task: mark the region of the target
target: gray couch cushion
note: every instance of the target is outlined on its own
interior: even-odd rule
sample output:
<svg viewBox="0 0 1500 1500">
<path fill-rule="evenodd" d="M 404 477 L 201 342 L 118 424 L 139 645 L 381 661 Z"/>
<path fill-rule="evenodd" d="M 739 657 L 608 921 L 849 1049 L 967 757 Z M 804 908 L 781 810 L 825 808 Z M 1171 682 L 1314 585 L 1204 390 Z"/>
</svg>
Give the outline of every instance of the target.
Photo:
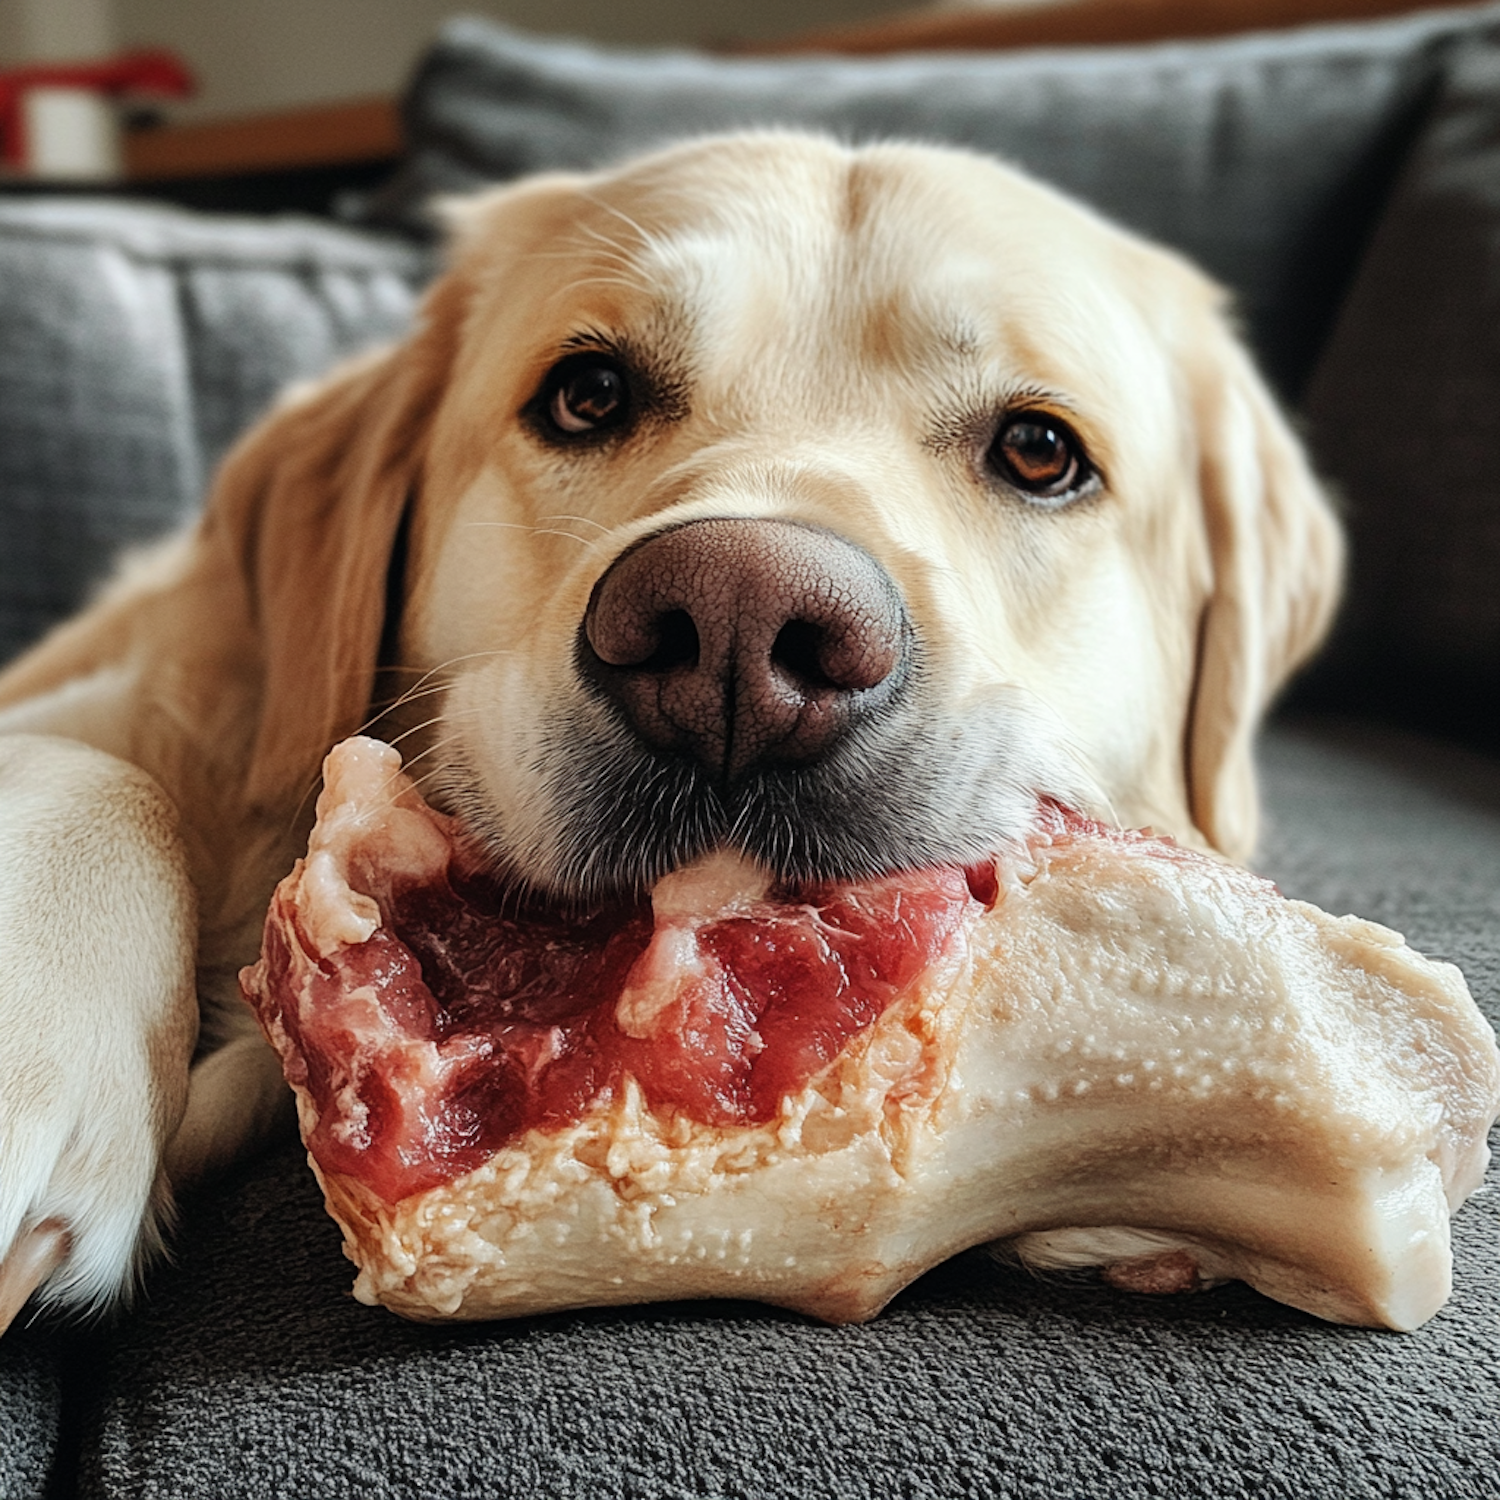
<svg viewBox="0 0 1500 1500">
<path fill-rule="evenodd" d="M 1087 1500 L 1201 1496 L 1271 1500 L 1482 1500 L 1500 1469 L 1500 1372 L 1493 1319 L 1500 1302 L 1500 1201 L 1493 1184 L 1455 1222 L 1458 1280 L 1453 1301 L 1423 1330 L 1407 1335 L 1331 1327 L 1234 1286 L 1188 1299 L 1133 1299 L 1093 1283 L 1030 1279 L 971 1252 L 928 1276 L 868 1326 L 832 1330 L 774 1310 L 727 1303 L 588 1312 L 461 1329 L 422 1329 L 350 1301 L 351 1272 L 298 1150 L 287 1148 L 189 1206 L 177 1265 L 156 1275 L 149 1304 L 100 1348 L 98 1386 L 86 1420 L 83 1494 L 95 1497 L 473 1497 L 503 1495 L 670 1500 L 685 1497 L 1007 1496 Z M 1266 864 L 1287 892 L 1391 922 L 1428 951 L 1460 962 L 1492 1019 L 1500 1012 L 1500 764 L 1397 738 L 1325 726 L 1276 734 L 1266 759 L 1273 820 Z"/>
<path fill-rule="evenodd" d="M 121 546 L 154 537 L 196 511 L 211 468 L 227 445 L 288 381 L 322 371 L 338 357 L 404 329 L 428 258 L 405 244 L 315 224 L 201 217 L 177 210 L 100 201 L 0 199 L 0 662 L 80 604 Z"/>
<path fill-rule="evenodd" d="M 1457 53 L 1432 121 L 1408 161 L 1309 390 L 1307 413 L 1317 459 L 1344 492 L 1352 545 L 1351 591 L 1335 645 L 1317 674 L 1316 688 L 1500 743 L 1500 40 L 1477 39 Z"/>
<path fill-rule="evenodd" d="M 820 127 L 851 138 L 896 137 L 955 142 L 1011 158 L 1123 221 L 1187 252 L 1237 291 L 1254 341 L 1273 377 L 1293 396 L 1314 356 L 1388 181 L 1388 172 L 1420 114 L 1453 33 L 1496 21 L 1500 7 L 1436 13 L 1376 25 L 1326 28 L 1191 44 L 1004 54 L 941 54 L 875 59 L 726 60 L 682 52 L 628 52 L 526 37 L 483 20 L 450 23 L 418 73 L 406 105 L 409 148 L 405 168 L 373 207 L 386 217 L 410 223 L 426 196 L 541 169 L 593 166 L 685 134 L 767 123 Z"/>
<path fill-rule="evenodd" d="M 58 1457 L 62 1412 L 62 1345 L 56 1330 L 15 1327 L 0 1342 L 0 1500 L 41 1500 Z"/>
</svg>

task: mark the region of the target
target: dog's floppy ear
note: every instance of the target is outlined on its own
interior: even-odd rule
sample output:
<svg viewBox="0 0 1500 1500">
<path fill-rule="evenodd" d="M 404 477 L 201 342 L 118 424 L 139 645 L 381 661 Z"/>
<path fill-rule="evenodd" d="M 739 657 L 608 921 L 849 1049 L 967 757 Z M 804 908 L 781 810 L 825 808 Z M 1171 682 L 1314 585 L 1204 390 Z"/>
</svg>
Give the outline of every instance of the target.
<svg viewBox="0 0 1500 1500">
<path fill-rule="evenodd" d="M 389 566 L 406 507 L 421 487 L 432 420 L 457 363 L 460 339 L 486 269 L 513 240 L 536 232 L 537 211 L 564 212 L 567 189 L 582 179 L 559 175 L 524 180 L 448 207 L 448 270 L 426 294 L 413 335 L 395 348 L 349 364 L 309 392 L 290 397 L 229 454 L 211 498 L 205 523 L 243 580 L 262 672 L 261 711 L 245 787 L 249 804 L 265 809 L 306 788 L 331 744 L 355 731 L 368 714 L 384 622 Z"/>
<path fill-rule="evenodd" d="M 205 525 L 211 538 L 227 549 L 243 585 L 261 672 L 260 713 L 244 791 L 250 804 L 266 809 L 304 790 L 330 745 L 355 730 L 367 714 L 377 665 L 391 556 L 407 502 L 420 483 L 430 419 L 442 392 L 451 356 L 458 290 L 450 279 L 428 296 L 417 331 L 406 343 L 349 363 L 310 391 L 294 392 L 229 453 L 210 499 Z"/>
<path fill-rule="evenodd" d="M 1190 367 L 1199 445 L 1199 481 L 1212 575 L 1211 593 L 1201 625 L 1198 662 L 1186 744 L 1188 788 L 1193 821 L 1217 850 L 1242 861 L 1252 854 L 1258 829 L 1258 796 L 1253 756 L 1255 732 L 1261 713 L 1289 676 L 1322 639 L 1336 606 L 1342 578 L 1343 550 L 1338 524 L 1300 446 L 1245 351 L 1217 310 L 1206 309 Z"/>
</svg>

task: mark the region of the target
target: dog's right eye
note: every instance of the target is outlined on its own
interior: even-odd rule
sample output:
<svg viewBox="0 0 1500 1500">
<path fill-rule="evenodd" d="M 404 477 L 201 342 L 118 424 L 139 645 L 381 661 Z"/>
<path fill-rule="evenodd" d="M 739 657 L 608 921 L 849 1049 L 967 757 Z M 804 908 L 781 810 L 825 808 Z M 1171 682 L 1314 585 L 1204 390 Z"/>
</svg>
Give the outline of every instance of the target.
<svg viewBox="0 0 1500 1500">
<path fill-rule="evenodd" d="M 599 353 L 591 352 L 569 356 L 553 367 L 543 384 L 536 406 L 543 423 L 556 437 L 573 438 L 618 427 L 628 419 L 631 407 L 629 382 L 621 366 L 610 357 Z"/>
</svg>

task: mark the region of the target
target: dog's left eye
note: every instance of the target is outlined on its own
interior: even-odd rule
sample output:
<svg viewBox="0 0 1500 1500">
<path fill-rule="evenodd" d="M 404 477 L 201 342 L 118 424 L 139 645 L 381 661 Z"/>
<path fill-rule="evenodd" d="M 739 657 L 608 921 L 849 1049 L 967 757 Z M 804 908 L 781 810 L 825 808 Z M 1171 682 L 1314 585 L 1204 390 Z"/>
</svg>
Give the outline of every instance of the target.
<svg viewBox="0 0 1500 1500">
<path fill-rule="evenodd" d="M 630 388 L 625 374 L 616 361 L 602 354 L 588 353 L 567 357 L 552 368 L 544 382 L 539 405 L 548 425 L 559 435 L 575 436 L 619 426 L 627 419 L 630 409 Z"/>
<path fill-rule="evenodd" d="M 990 465 L 1000 476 L 1029 495 L 1045 499 L 1059 499 L 1078 491 L 1092 475 L 1080 443 L 1065 424 L 1045 414 L 1032 412 L 1013 415 L 1003 422 L 986 455 Z"/>
</svg>

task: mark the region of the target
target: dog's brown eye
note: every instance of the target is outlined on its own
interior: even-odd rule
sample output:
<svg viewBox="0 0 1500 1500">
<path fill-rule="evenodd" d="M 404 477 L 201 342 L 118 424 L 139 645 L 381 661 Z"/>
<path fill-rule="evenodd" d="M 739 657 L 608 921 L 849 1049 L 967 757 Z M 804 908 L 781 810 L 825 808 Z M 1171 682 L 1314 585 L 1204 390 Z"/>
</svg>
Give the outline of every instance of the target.
<svg viewBox="0 0 1500 1500">
<path fill-rule="evenodd" d="M 549 374 L 543 390 L 543 409 L 548 423 L 559 434 L 571 436 L 594 432 L 619 425 L 629 413 L 629 387 L 625 375 L 615 362 L 604 356 L 590 354 L 570 357 L 560 362 Z"/>
<path fill-rule="evenodd" d="M 1057 498 L 1077 490 L 1089 476 L 1079 442 L 1063 423 L 1042 414 L 1031 413 L 1016 416 L 1005 420 L 989 451 L 989 461 L 1002 477 L 1029 494 L 1045 498 Z"/>
</svg>

